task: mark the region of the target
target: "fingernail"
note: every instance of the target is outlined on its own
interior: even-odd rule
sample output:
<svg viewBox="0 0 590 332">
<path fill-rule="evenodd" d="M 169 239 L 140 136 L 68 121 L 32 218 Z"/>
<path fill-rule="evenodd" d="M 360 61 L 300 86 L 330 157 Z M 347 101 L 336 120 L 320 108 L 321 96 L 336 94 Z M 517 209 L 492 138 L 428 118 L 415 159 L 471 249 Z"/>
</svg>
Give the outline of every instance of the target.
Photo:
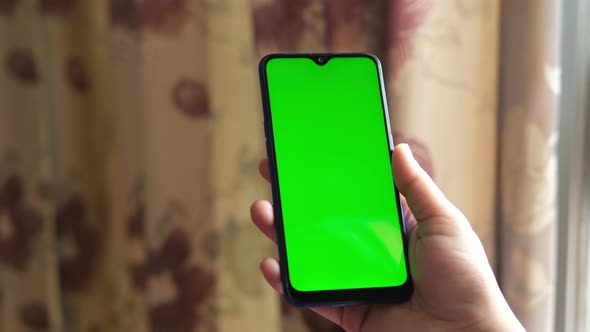
<svg viewBox="0 0 590 332">
<path fill-rule="evenodd" d="M 413 159 L 414 159 L 413 154 L 408 144 L 406 143 L 400 143 L 394 148 L 403 150 L 403 153 L 408 155 L 409 156 Z"/>
<path fill-rule="evenodd" d="M 419 166 L 419 165 L 413 154 L 410 146 L 406 143 L 402 143 L 403 147 L 404 153 L 406 153 L 409 158 L 413 164 Z"/>
<path fill-rule="evenodd" d="M 408 152 L 410 157 L 412 157 L 412 159 L 415 159 L 413 155 L 413 153 L 410 146 L 406 143 L 404 143 L 404 145 Z"/>
</svg>

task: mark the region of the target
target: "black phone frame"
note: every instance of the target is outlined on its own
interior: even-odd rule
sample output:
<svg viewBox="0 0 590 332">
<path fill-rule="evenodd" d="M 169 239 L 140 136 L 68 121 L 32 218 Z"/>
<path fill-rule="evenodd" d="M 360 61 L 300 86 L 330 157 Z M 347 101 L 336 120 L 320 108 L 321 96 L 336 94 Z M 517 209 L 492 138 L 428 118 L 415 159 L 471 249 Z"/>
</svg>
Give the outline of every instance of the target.
<svg viewBox="0 0 590 332">
<path fill-rule="evenodd" d="M 298 291 L 290 283 L 283 224 L 281 203 L 274 144 L 270 101 L 266 71 L 266 66 L 270 60 L 278 58 L 308 58 L 320 65 L 325 65 L 332 59 L 336 57 L 362 57 L 371 59 L 375 64 L 379 79 L 382 106 L 386 129 L 390 159 L 394 144 L 391 129 L 385 87 L 381 62 L 375 55 L 364 53 L 277 53 L 264 56 L 259 63 L 260 84 L 264 117 L 264 127 L 266 142 L 266 147 L 269 164 L 277 238 L 283 290 L 286 300 L 295 306 L 302 307 L 336 306 L 351 305 L 378 304 L 394 304 L 406 302 L 410 299 L 413 293 L 413 282 L 411 277 L 408 250 L 408 236 L 398 190 L 394 182 L 395 197 L 401 224 L 404 253 L 408 275 L 405 283 L 399 286 L 337 290 L 315 291 Z M 318 62 L 319 57 L 324 60 Z"/>
</svg>

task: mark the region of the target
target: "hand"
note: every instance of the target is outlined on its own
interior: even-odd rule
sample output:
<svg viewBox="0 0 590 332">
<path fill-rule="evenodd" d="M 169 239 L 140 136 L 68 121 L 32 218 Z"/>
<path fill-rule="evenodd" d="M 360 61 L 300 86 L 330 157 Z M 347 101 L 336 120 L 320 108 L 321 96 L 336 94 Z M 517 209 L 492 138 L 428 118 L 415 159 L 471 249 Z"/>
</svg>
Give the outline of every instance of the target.
<svg viewBox="0 0 590 332">
<path fill-rule="evenodd" d="M 410 231 L 409 254 L 411 275 L 414 281 L 415 291 L 410 301 L 400 305 L 380 305 L 313 308 L 315 312 L 332 321 L 348 331 L 525 331 L 510 309 L 499 288 L 480 241 L 463 214 L 452 205 L 416 161 L 407 145 L 401 144 L 394 149 L 392 160 L 393 173 L 398 188 L 414 216 L 407 221 Z M 276 242 L 273 209 L 269 201 L 256 201 L 251 208 L 252 220 L 267 237 Z M 273 258 L 265 258 L 260 266 L 264 278 L 275 290 L 282 294 L 279 262 Z M 269 180 L 268 160 L 263 160 L 260 165 L 260 172 L 265 179 Z"/>
</svg>

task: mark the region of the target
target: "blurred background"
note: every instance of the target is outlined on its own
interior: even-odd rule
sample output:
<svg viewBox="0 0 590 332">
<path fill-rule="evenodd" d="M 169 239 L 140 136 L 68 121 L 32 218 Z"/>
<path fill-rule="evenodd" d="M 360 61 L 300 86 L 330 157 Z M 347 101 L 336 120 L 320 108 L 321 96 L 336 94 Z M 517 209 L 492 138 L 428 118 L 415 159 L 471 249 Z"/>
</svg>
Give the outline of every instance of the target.
<svg viewBox="0 0 590 332">
<path fill-rule="evenodd" d="M 0 0 L 0 331 L 161 331 L 178 332 L 201 331 L 340 331 L 312 313 L 291 308 L 266 286 L 258 270 L 259 260 L 277 250 L 249 224 L 249 204 L 255 199 L 270 198 L 268 185 L 257 175 L 258 161 L 265 156 L 257 67 L 258 58 L 269 52 L 372 52 L 383 61 L 395 141 L 409 143 L 421 164 L 467 216 L 484 243 L 502 289 L 516 315 L 530 331 L 586 331 L 590 329 L 588 253 L 590 214 L 590 118 L 588 111 L 590 49 L 589 0 L 249 0 Z"/>
</svg>

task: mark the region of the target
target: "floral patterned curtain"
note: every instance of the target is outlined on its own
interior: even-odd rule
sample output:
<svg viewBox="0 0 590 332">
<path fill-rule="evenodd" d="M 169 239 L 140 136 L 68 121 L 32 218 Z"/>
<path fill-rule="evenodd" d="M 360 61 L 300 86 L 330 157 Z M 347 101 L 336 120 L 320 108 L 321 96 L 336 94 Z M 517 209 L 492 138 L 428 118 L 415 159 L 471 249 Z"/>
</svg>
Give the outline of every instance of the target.
<svg viewBox="0 0 590 332">
<path fill-rule="evenodd" d="M 500 141 L 500 213 L 501 229 L 498 246 L 501 253 L 499 276 L 504 292 L 514 311 L 530 331 L 553 331 L 555 297 L 557 217 L 556 203 L 557 179 L 557 104 L 560 91 L 559 30 L 560 1 L 544 1 L 542 5 L 535 0 L 507 2 L 503 10 L 502 30 L 502 55 L 504 60 L 502 64 Z"/>
<path fill-rule="evenodd" d="M 258 260 L 276 250 L 259 235 L 247 219 L 251 200 L 270 197 L 267 186 L 257 175 L 257 162 L 264 154 L 256 63 L 267 52 L 358 51 L 376 53 L 384 62 L 396 140 L 410 143 L 421 164 L 470 219 L 494 262 L 511 304 L 527 327 L 536 330 L 551 330 L 554 227 L 554 117 L 556 80 L 557 0 L 544 7 L 529 1 L 517 4 L 485 0 L 248 0 L 123 0 L 101 1 L 51 0 L 0 0 L 0 331 L 325 331 L 338 329 L 309 312 L 290 308 L 265 285 L 258 271 Z"/>
</svg>

